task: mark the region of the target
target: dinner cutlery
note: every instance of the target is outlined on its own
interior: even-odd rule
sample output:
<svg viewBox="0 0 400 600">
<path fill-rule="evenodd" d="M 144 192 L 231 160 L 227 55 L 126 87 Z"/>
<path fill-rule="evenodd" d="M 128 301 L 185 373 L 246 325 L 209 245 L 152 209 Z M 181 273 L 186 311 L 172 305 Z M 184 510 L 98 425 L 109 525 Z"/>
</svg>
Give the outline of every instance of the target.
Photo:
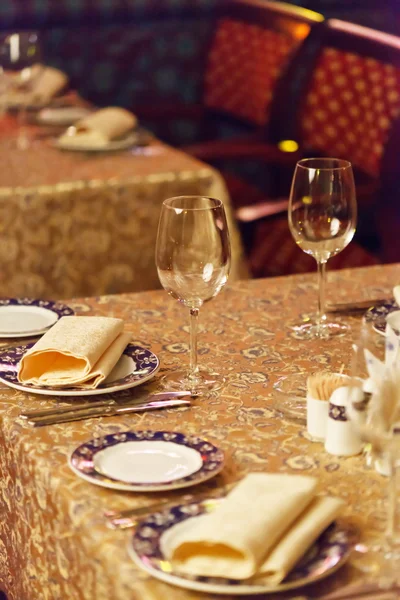
<svg viewBox="0 0 400 600">
<path fill-rule="evenodd" d="M 387 303 L 391 303 L 391 300 L 379 298 L 372 299 L 352 302 L 346 303 L 332 303 L 327 305 L 327 312 L 332 313 L 343 313 L 362 312 L 367 310 L 373 306 L 381 306 Z"/>
<path fill-rule="evenodd" d="M 226 496 L 238 482 L 236 481 L 213 490 L 208 490 L 201 493 L 196 493 L 186 494 L 175 499 L 164 499 L 159 502 L 137 508 L 116 511 L 108 510 L 104 511 L 104 516 L 107 528 L 115 530 L 118 529 L 125 529 L 135 527 L 139 518 L 161 510 L 166 509 L 181 503 L 193 501 L 210 500 Z"/>
<path fill-rule="evenodd" d="M 142 412 L 166 408 L 170 408 L 186 406 L 191 406 L 190 400 L 180 399 L 171 399 L 169 400 L 152 401 L 130 406 L 118 406 L 114 405 L 101 407 L 95 407 L 82 410 L 61 415 L 53 415 L 42 417 L 29 418 L 26 422 L 34 427 L 41 426 L 65 423 L 92 418 L 122 415 L 131 413 Z"/>
<path fill-rule="evenodd" d="M 175 398 L 183 398 L 191 395 L 190 391 L 171 391 L 169 392 L 161 392 L 152 394 L 143 399 L 137 399 L 136 401 L 129 398 L 126 402 L 122 401 L 118 402 L 118 399 L 114 398 L 103 400 L 93 402 L 89 401 L 85 403 L 65 405 L 38 410 L 27 411 L 19 414 L 19 418 L 24 419 L 32 419 L 50 416 L 69 414 L 93 408 L 99 408 L 111 406 L 121 407 L 134 406 L 147 402 L 158 400 L 169 400 Z"/>
</svg>

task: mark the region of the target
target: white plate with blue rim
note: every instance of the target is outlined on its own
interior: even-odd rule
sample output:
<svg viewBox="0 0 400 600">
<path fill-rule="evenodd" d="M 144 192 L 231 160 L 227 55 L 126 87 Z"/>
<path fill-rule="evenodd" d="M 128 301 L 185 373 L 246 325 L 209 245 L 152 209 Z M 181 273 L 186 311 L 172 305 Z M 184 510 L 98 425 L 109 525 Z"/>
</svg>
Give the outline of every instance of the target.
<svg viewBox="0 0 400 600">
<path fill-rule="evenodd" d="M 73 309 L 61 303 L 48 300 L 24 298 L 0 298 L 0 338 L 18 338 L 39 336 L 43 334 L 58 321 L 61 317 L 73 315 L 74 313 Z"/>
<path fill-rule="evenodd" d="M 194 436 L 188 436 L 180 432 L 143 430 L 120 432 L 91 440 L 79 446 L 72 452 L 69 462 L 71 469 L 82 479 L 99 486 L 122 491 L 152 492 L 174 490 L 199 484 L 213 477 L 222 470 L 224 463 L 224 452 L 207 440 Z"/>
<path fill-rule="evenodd" d="M 393 300 L 388 300 L 387 302 L 373 306 L 367 310 L 364 316 L 364 320 L 368 323 L 372 324 L 373 329 L 379 334 L 384 336 L 386 332 L 386 326 L 388 318 L 390 317 L 389 321 L 392 327 L 399 336 L 400 334 L 400 323 L 392 322 L 393 318 L 393 313 L 400 313 L 400 306 Z"/>
<path fill-rule="evenodd" d="M 170 507 L 145 517 L 137 524 L 128 544 L 128 553 L 137 566 L 156 578 L 165 582 L 182 588 L 209 593 L 235 596 L 244 594 L 251 595 L 280 592 L 301 587 L 318 581 L 330 575 L 340 568 L 348 559 L 353 546 L 354 532 L 347 524 L 337 521 L 328 527 L 307 551 L 282 582 L 276 586 L 267 585 L 256 578 L 243 581 L 217 577 L 209 577 L 190 575 L 174 570 L 173 565 L 164 554 L 162 539 L 164 534 L 170 531 L 173 526 L 181 527 L 185 521 L 195 518 L 215 509 L 221 499 L 211 499 Z"/>
<path fill-rule="evenodd" d="M 21 383 L 18 379 L 18 372 L 19 364 L 23 356 L 34 344 L 31 344 L 0 350 L 0 381 L 10 387 L 23 391 L 35 394 L 57 396 L 92 396 L 117 392 L 138 386 L 152 378 L 159 371 L 160 363 L 158 357 L 149 349 L 129 343 L 117 363 L 106 379 L 96 389 L 88 389 L 77 386 L 67 388 L 63 387 L 41 386 Z"/>
</svg>

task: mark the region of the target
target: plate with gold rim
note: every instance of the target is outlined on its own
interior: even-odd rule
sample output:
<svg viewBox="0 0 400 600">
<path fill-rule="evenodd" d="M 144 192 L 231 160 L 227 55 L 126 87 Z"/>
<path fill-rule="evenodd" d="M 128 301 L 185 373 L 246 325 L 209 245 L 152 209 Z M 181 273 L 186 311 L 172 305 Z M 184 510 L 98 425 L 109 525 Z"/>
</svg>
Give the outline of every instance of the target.
<svg viewBox="0 0 400 600">
<path fill-rule="evenodd" d="M 39 336 L 43 334 L 63 316 L 69 316 L 74 314 L 73 309 L 62 303 L 50 300 L 26 298 L 0 298 L 0 338 L 18 338 Z"/>
<path fill-rule="evenodd" d="M 125 491 L 154 492 L 180 489 L 201 483 L 217 475 L 224 467 L 224 453 L 208 440 L 195 436 L 190 436 L 180 432 L 143 430 L 120 432 L 93 439 L 77 447 L 71 454 L 69 465 L 76 475 L 89 482 L 107 488 Z"/>
<path fill-rule="evenodd" d="M 368 309 L 364 316 L 365 322 L 370 323 L 375 331 L 381 335 L 385 335 L 386 329 L 387 319 L 392 313 L 400 311 L 400 308 L 394 299 L 381 304 L 372 307 Z M 400 331 L 396 329 L 396 333 L 400 335 Z"/>
<path fill-rule="evenodd" d="M 163 552 L 163 535 L 176 526 L 181 526 L 186 520 L 195 518 L 215 509 L 219 502 L 223 501 L 218 498 L 178 505 L 147 516 L 138 523 L 128 543 L 128 553 L 137 566 L 156 578 L 165 582 L 179 587 L 196 591 L 225 595 L 235 595 L 240 594 L 253 595 L 278 592 L 298 588 L 318 581 L 334 573 L 348 560 L 354 542 L 354 533 L 349 525 L 338 520 L 333 523 L 321 534 L 282 582 L 273 586 L 261 582 L 256 578 L 243 581 L 224 578 L 197 576 L 176 571 Z"/>
<path fill-rule="evenodd" d="M 91 389 L 77 386 L 67 388 L 63 387 L 39 386 L 19 382 L 18 377 L 19 364 L 23 356 L 34 344 L 29 344 L 0 350 L 0 381 L 10 387 L 33 394 L 57 396 L 92 396 L 117 392 L 140 385 L 155 376 L 160 366 L 159 358 L 149 349 L 130 343 L 126 347 L 119 360 L 109 375 L 97 388 Z"/>
</svg>

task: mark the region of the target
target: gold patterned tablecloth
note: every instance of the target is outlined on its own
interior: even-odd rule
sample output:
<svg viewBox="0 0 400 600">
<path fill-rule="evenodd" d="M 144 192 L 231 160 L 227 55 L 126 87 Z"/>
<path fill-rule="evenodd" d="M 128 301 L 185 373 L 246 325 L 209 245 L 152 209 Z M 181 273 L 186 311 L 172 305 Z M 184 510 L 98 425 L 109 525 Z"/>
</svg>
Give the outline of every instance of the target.
<svg viewBox="0 0 400 600">
<path fill-rule="evenodd" d="M 321 444 L 310 442 L 303 427 L 282 419 L 274 409 L 272 385 L 281 375 L 325 369 L 336 371 L 343 365 L 347 370 L 352 341 L 356 338 L 360 318 L 348 318 L 353 330 L 348 336 L 328 341 L 297 341 L 285 324 L 296 316 L 316 308 L 316 275 L 302 276 L 232 283 L 202 310 L 199 343 L 201 363 L 211 363 L 226 375 L 228 382 L 220 396 L 195 399 L 192 407 L 114 418 L 104 418 L 34 429 L 15 420 L 19 411 L 53 405 L 56 399 L 31 395 L 5 388 L 0 389 L 0 480 L 1 484 L 0 545 L 0 581 L 12 600 L 195 600 L 218 598 L 171 587 L 150 577 L 135 567 L 128 556 L 126 546 L 130 532 L 106 530 L 101 518 L 102 510 L 142 506 L 156 501 L 161 495 L 116 492 L 92 485 L 74 475 L 67 464 L 69 454 L 79 444 L 93 437 L 134 428 L 180 431 L 207 437 L 227 452 L 225 471 L 211 482 L 197 487 L 199 491 L 237 479 L 251 471 L 305 473 L 317 476 L 321 490 L 342 497 L 346 502 L 346 515 L 368 530 L 377 530 L 383 526 L 382 505 L 386 480 L 375 472 L 366 470 L 361 455 L 345 459 L 328 455 Z M 184 308 L 160 290 L 130 295 L 109 296 L 69 302 L 80 314 L 122 316 L 137 343 L 152 349 L 160 357 L 163 370 L 188 361 L 188 317 Z M 328 279 L 328 297 L 336 302 L 391 295 L 392 286 L 400 281 L 400 264 L 366 269 L 331 272 Z M 316 596 L 349 582 L 358 582 L 361 576 L 354 566 L 349 565 L 310 591 Z M 148 384 L 131 392 L 134 397 L 158 389 L 161 374 Z M 301 593 L 278 595 L 283 600 Z M 178 500 L 180 492 L 168 495 Z M 264 598 L 276 600 L 277 595 Z"/>
<path fill-rule="evenodd" d="M 155 140 L 145 147 L 117 153 L 86 153 L 61 151 L 53 147 L 51 139 L 33 139 L 29 149 L 23 150 L 17 148 L 13 122 L 9 118 L 0 130 L 0 296 L 25 296 L 53 298 L 87 296 L 156 289 L 161 288 L 154 263 L 154 253 L 160 207 L 164 199 L 175 195 L 198 194 L 216 197 L 222 199 L 227 210 L 232 242 L 233 265 L 232 272 L 234 278 L 244 278 L 247 274 L 243 259 L 240 237 L 231 209 L 229 196 L 221 175 L 215 170 L 189 156 Z"/>
</svg>

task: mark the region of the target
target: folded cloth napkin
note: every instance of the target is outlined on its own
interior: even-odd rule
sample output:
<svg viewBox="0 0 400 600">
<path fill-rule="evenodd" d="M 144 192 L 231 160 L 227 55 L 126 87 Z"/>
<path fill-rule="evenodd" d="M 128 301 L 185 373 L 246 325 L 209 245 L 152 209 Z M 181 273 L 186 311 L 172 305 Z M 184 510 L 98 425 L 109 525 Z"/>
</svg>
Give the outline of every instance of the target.
<svg viewBox="0 0 400 600">
<path fill-rule="evenodd" d="M 317 479 L 306 476 L 253 473 L 246 477 L 213 512 L 184 521 L 164 533 L 161 539 L 161 551 L 172 562 L 174 569 L 190 574 L 214 577 L 222 577 L 241 580 L 256 576 L 272 586 L 282 581 L 316 538 L 336 517 L 343 503 L 335 498 L 315 496 Z"/>
<path fill-rule="evenodd" d="M 396 304 L 400 307 L 400 285 L 398 285 L 393 288 L 393 293 Z"/>
<path fill-rule="evenodd" d="M 67 86 L 69 80 L 67 75 L 61 71 L 55 68 L 37 64 L 29 68 L 29 74 L 24 78 L 22 70 L 20 79 L 22 84 L 27 86 L 27 90 L 11 89 L 8 95 L 8 101 L 12 103 L 22 103 L 30 105 L 46 104 Z"/>
<path fill-rule="evenodd" d="M 95 112 L 81 120 L 67 130 L 59 139 L 59 143 L 67 147 L 68 145 L 75 146 L 103 148 L 107 146 L 109 142 L 124 135 L 136 126 L 137 122 L 136 116 L 124 109 L 116 107 L 109 107 Z"/>
<path fill-rule="evenodd" d="M 123 332 L 123 320 L 114 318 L 85 316 L 68 316 L 60 319 L 21 359 L 18 374 L 18 378 L 21 383 L 43 386 L 69 387 L 77 385 L 90 389 L 96 388 L 109 374 L 119 359 L 130 339 L 131 334 Z"/>
</svg>

